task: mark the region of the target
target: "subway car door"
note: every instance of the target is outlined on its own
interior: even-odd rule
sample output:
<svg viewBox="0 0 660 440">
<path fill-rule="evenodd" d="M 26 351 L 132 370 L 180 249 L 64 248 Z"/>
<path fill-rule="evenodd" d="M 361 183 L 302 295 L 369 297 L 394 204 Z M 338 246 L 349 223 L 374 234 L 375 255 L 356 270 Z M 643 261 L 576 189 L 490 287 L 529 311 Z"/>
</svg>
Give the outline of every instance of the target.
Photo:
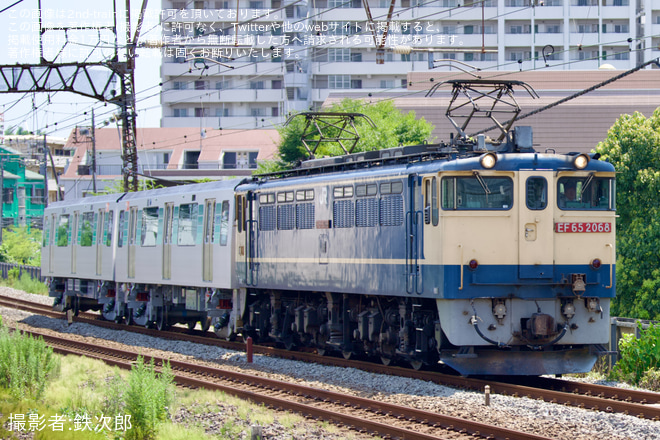
<svg viewBox="0 0 660 440">
<path fill-rule="evenodd" d="M 519 275 L 520 279 L 551 279 L 554 274 L 554 226 L 553 211 L 555 192 L 553 182 L 553 171 L 543 171 L 521 170 L 519 174 L 519 195 L 518 199 L 519 231 L 519 251 L 518 255 Z"/>
<path fill-rule="evenodd" d="M 135 278 L 135 268 L 136 248 L 135 250 L 136 243 L 137 221 L 138 217 L 137 212 L 137 207 L 130 207 L 129 218 L 128 242 L 127 275 L 130 278 Z"/>
<path fill-rule="evenodd" d="M 70 239 L 71 247 L 71 273 L 75 274 L 77 270 L 77 254 L 78 232 L 78 224 L 79 212 L 74 212 L 72 229 L 71 240 Z"/>
<path fill-rule="evenodd" d="M 171 279 L 171 251 L 172 235 L 173 207 L 173 203 L 166 203 L 164 210 L 163 242 L 162 273 L 162 278 L 166 280 Z"/>
<path fill-rule="evenodd" d="M 204 235 L 203 242 L 203 280 L 208 282 L 213 281 L 213 253 L 214 231 L 214 224 L 216 203 L 215 199 L 207 199 L 205 202 L 205 206 L 203 226 Z"/>
<path fill-rule="evenodd" d="M 106 224 L 105 217 L 109 215 L 104 209 L 99 209 L 96 219 L 96 275 L 98 276 L 102 275 L 102 262 L 103 240 L 103 233 L 104 225 Z"/>
<path fill-rule="evenodd" d="M 54 261 L 54 249 L 56 246 L 55 233 L 56 235 L 57 226 L 56 222 L 57 218 L 56 214 L 52 214 L 51 216 L 50 229 L 50 233 L 48 238 L 49 258 L 48 266 L 49 270 L 49 273 L 53 273 Z"/>
</svg>

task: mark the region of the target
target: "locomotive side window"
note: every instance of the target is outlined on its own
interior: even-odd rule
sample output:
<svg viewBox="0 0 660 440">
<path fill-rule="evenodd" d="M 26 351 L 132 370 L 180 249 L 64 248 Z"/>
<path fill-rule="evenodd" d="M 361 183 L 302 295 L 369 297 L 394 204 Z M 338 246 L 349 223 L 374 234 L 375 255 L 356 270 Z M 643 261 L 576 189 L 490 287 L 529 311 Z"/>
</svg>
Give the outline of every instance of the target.
<svg viewBox="0 0 660 440">
<path fill-rule="evenodd" d="M 156 246 L 157 242 L 158 222 L 158 207 L 149 207 L 143 209 L 142 214 L 141 241 L 141 245 L 147 247 Z"/>
<path fill-rule="evenodd" d="M 221 217 L 220 230 L 220 234 L 219 241 L 221 246 L 226 246 L 227 244 L 229 224 L 229 200 L 222 201 Z"/>
<path fill-rule="evenodd" d="M 57 247 L 63 247 L 68 246 L 70 228 L 69 215 L 65 214 L 66 215 L 60 215 L 57 228 L 56 241 Z"/>
<path fill-rule="evenodd" d="M 442 190 L 442 208 L 445 210 L 510 210 L 513 205 L 513 182 L 510 177 L 484 176 L 476 173 L 472 176 L 467 176 L 445 177 L 441 180 Z"/>
<path fill-rule="evenodd" d="M 84 247 L 88 247 L 92 246 L 93 242 L 94 220 L 94 212 L 83 212 L 82 217 L 80 232 L 80 245 Z"/>
<path fill-rule="evenodd" d="M 341 186 L 339 187 L 335 187 L 333 188 L 333 192 L 334 198 L 352 198 L 353 196 L 353 187 L 351 186 Z"/>
<path fill-rule="evenodd" d="M 614 210 L 615 203 L 614 198 L 614 180 L 608 177 L 604 178 L 596 177 L 592 174 L 588 176 L 572 177 L 562 177 L 557 180 L 557 203 L 560 209 L 565 210 Z"/>
<path fill-rule="evenodd" d="M 438 197 L 437 180 L 434 176 L 432 179 L 425 180 L 424 199 L 424 220 L 426 224 L 432 224 L 437 227 L 439 220 Z"/>
<path fill-rule="evenodd" d="M 547 182 L 545 178 L 541 177 L 531 177 L 527 179 L 526 186 L 526 205 L 531 210 L 544 210 L 547 206 Z"/>
<path fill-rule="evenodd" d="M 180 205 L 179 210 L 178 237 L 178 245 L 183 246 L 190 246 L 195 245 L 196 241 L 197 223 L 197 206 L 196 202 L 191 204 L 184 204 Z"/>
</svg>

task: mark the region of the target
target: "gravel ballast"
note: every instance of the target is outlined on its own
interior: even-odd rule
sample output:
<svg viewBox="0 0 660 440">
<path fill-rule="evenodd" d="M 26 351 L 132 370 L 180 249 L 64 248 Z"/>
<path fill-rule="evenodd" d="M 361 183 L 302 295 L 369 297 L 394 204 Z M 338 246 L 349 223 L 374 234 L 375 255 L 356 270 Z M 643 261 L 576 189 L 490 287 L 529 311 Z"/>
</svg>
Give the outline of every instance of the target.
<svg viewBox="0 0 660 440">
<path fill-rule="evenodd" d="M 252 364 L 247 364 L 245 353 L 192 343 L 155 338 L 125 331 L 116 331 L 79 323 L 68 325 L 65 321 L 0 307 L 0 314 L 6 324 L 23 328 L 33 327 L 68 334 L 73 338 L 98 338 L 98 343 L 118 348 L 127 345 L 128 349 L 151 355 L 186 361 L 207 362 L 214 365 L 284 381 L 381 400 L 457 417 L 474 419 L 481 422 L 558 439 L 573 440 L 589 440 L 597 438 L 620 439 L 660 439 L 660 423 L 619 414 L 609 414 L 526 399 L 491 394 L 490 406 L 485 406 L 483 393 L 459 390 L 419 380 L 381 375 L 351 369 L 311 364 L 256 355 Z M 6 287 L 0 287 L 0 294 L 52 305 L 52 298 L 29 294 Z M 296 433 L 295 438 L 314 439 L 342 437 L 310 429 L 304 429 L 305 434 Z M 280 432 L 274 427 L 264 427 L 265 438 L 291 438 L 292 433 Z M 185 421 L 187 410 L 183 410 L 183 414 L 173 415 L 177 422 Z M 355 433 L 357 439 L 366 436 Z"/>
</svg>

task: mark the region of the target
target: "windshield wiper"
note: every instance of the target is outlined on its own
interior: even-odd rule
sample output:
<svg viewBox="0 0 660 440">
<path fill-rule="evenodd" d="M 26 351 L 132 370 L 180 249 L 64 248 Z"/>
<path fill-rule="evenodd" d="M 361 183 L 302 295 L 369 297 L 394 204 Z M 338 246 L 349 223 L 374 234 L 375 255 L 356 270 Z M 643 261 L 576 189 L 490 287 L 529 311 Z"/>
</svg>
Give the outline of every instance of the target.
<svg viewBox="0 0 660 440">
<path fill-rule="evenodd" d="M 586 180 L 583 184 L 581 188 L 579 196 L 579 200 L 582 200 L 582 196 L 587 188 L 590 184 L 592 181 L 594 177 L 594 173 L 590 173 L 587 179 Z"/>
<path fill-rule="evenodd" d="M 491 192 L 489 188 L 484 180 L 477 171 L 474 171 L 473 174 L 481 186 L 485 193 L 486 195 L 491 194 Z"/>
</svg>

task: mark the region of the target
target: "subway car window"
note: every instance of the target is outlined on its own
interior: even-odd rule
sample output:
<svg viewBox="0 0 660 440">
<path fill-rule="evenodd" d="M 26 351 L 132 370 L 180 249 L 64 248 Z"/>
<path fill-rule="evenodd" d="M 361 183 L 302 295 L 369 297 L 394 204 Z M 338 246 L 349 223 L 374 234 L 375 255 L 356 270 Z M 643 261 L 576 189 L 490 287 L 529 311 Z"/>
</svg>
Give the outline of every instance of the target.
<svg viewBox="0 0 660 440">
<path fill-rule="evenodd" d="M 445 210 L 508 210 L 512 208 L 513 204 L 513 180 L 508 177 L 486 176 L 476 175 L 469 176 L 444 177 L 441 181 L 442 208 Z"/>
<path fill-rule="evenodd" d="M 197 203 L 185 204 L 180 205 L 179 210 L 178 235 L 178 246 L 192 246 L 196 244 L 197 221 Z"/>
<path fill-rule="evenodd" d="M 614 179 L 607 177 L 595 177 L 593 174 L 588 176 L 572 177 L 562 177 L 558 179 L 557 186 L 557 203 L 559 208 L 563 210 L 614 210 L 615 206 L 614 193 Z"/>
<path fill-rule="evenodd" d="M 56 242 L 58 247 L 63 247 L 68 246 L 68 237 L 70 225 L 69 220 L 69 214 L 60 215 L 58 224 L 57 229 L 57 235 Z"/>
<path fill-rule="evenodd" d="M 225 246 L 227 245 L 229 225 L 229 201 L 226 200 L 222 202 L 221 218 L 220 229 L 220 237 L 219 241 L 221 246 Z"/>
<path fill-rule="evenodd" d="M 143 209 L 142 214 L 141 244 L 141 245 L 147 247 L 156 246 L 157 242 L 158 222 L 158 207 L 149 207 Z"/>
<path fill-rule="evenodd" d="M 547 182 L 545 178 L 541 177 L 531 177 L 527 179 L 526 186 L 526 204 L 529 210 L 544 210 L 547 206 Z"/>
<path fill-rule="evenodd" d="M 93 242 L 94 222 L 94 212 L 84 212 L 82 215 L 81 227 L 80 238 L 80 245 L 84 247 L 88 247 L 92 246 Z"/>
</svg>

